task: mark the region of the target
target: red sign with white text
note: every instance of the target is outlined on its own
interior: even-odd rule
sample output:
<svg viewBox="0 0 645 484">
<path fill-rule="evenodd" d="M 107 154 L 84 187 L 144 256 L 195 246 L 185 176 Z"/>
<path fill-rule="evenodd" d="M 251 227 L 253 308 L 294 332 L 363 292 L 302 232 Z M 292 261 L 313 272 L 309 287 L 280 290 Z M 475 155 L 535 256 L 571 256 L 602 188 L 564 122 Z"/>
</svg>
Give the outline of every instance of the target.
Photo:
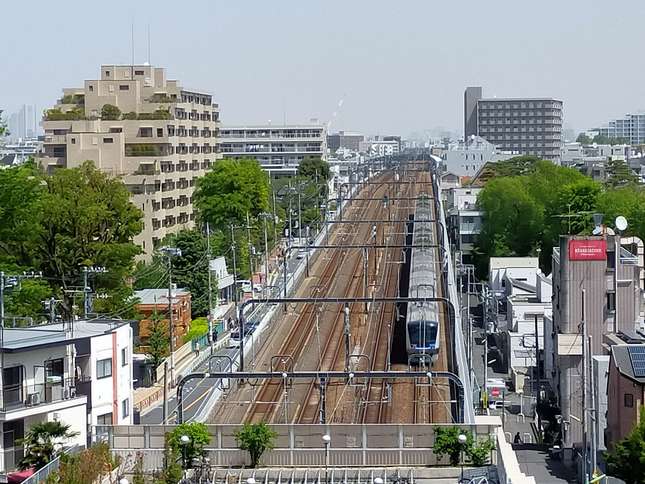
<svg viewBox="0 0 645 484">
<path fill-rule="evenodd" d="M 603 239 L 598 239 L 596 240 L 570 240 L 568 248 L 569 254 L 569 259 L 574 261 L 587 260 L 594 260 L 598 261 L 602 260 L 606 260 L 606 254 L 607 250 L 606 241 Z"/>
</svg>

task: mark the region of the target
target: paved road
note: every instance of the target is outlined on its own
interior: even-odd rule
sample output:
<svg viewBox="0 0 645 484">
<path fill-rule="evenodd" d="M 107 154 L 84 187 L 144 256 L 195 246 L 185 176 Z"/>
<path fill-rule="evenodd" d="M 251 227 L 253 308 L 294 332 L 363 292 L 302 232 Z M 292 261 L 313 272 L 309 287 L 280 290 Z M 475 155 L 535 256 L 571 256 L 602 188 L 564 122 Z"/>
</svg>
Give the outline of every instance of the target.
<svg viewBox="0 0 645 484">
<path fill-rule="evenodd" d="M 189 421 L 203 410 L 203 406 L 207 403 L 212 392 L 220 386 L 220 380 L 202 379 L 192 381 L 184 386 L 183 397 L 184 421 Z M 163 405 L 162 402 L 141 416 L 141 424 L 158 424 L 163 422 Z M 216 357 L 220 357 L 218 361 L 226 361 L 227 356 L 237 365 L 239 354 L 239 348 L 224 348 L 213 353 Z M 247 321 L 261 321 L 272 306 L 268 304 L 258 304 L 247 317 Z M 169 416 L 165 423 L 175 423 L 175 414 L 177 406 L 176 395 L 176 388 L 168 396 L 168 410 Z M 287 260 L 288 273 L 288 281 L 300 264 L 304 263 L 304 259 L 297 259 L 297 253 L 293 249 L 292 256 Z M 271 297 L 281 297 L 283 293 L 283 278 L 281 270 L 273 286 L 270 290 Z M 195 368 L 192 372 L 204 372 L 208 371 L 209 358 Z M 213 371 L 227 371 L 230 365 L 220 364 L 214 362 L 212 367 Z M 249 342 L 249 336 L 245 340 L 245 346 Z"/>
</svg>

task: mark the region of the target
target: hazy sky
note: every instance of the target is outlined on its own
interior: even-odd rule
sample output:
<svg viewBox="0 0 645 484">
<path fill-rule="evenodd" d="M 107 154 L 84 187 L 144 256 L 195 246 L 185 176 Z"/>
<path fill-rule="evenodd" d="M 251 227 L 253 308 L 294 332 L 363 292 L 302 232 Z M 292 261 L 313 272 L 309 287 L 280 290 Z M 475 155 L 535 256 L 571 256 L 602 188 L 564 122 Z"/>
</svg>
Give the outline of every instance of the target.
<svg viewBox="0 0 645 484">
<path fill-rule="evenodd" d="M 3 19 L 0 77 L 0 107 L 7 115 L 25 102 L 42 108 L 54 103 L 64 87 L 82 86 L 82 80 L 97 78 L 100 63 L 130 63 L 130 24 L 135 21 L 135 62 L 147 61 L 147 25 L 151 27 L 152 64 L 167 67 L 169 78 L 178 78 L 184 86 L 211 91 L 220 105 L 222 122 L 226 124 L 284 122 L 305 122 L 314 117 L 325 123 L 338 111 L 331 129 L 357 130 L 372 134 L 402 134 L 440 127 L 462 131 L 463 122 L 463 89 L 469 85 L 483 85 L 485 96 L 511 97 L 528 96 L 555 97 L 564 100 L 565 126 L 581 129 L 601 124 L 610 118 L 645 108 L 643 77 L 645 0 L 622 0 L 614 4 L 598 0 L 543 0 L 535 2 L 524 0 L 298 0 L 197 0 L 183 1 L 113 0 L 106 2 L 79 0 L 2 0 L 0 10 Z"/>
</svg>

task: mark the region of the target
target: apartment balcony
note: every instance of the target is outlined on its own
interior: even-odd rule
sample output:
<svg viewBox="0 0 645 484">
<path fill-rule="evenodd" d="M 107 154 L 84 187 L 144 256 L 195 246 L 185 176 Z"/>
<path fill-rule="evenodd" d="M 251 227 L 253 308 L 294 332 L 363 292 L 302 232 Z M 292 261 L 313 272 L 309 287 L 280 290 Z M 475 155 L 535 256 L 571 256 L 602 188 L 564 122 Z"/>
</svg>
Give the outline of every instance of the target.
<svg viewBox="0 0 645 484">
<path fill-rule="evenodd" d="M 0 411 L 0 421 L 11 420 L 85 404 L 87 400 L 86 396 L 77 394 L 76 386 L 73 379 L 63 379 L 59 377 L 49 377 L 49 382 L 34 384 L 24 380 L 14 384 L 3 385 L 3 407 Z"/>
<path fill-rule="evenodd" d="M 43 139 L 44 143 L 47 144 L 66 144 L 66 135 L 45 135 Z"/>
</svg>

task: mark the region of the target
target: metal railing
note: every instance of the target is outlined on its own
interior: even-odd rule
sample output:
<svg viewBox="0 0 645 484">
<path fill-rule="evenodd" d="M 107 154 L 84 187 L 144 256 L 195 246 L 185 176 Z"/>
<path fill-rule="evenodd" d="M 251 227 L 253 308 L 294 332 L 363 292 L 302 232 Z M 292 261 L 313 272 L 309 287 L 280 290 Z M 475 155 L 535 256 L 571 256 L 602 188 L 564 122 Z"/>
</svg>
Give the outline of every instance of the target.
<svg viewBox="0 0 645 484">
<path fill-rule="evenodd" d="M 76 445 L 64 450 L 64 453 L 59 455 L 43 467 L 22 482 L 22 484 L 38 484 L 42 482 L 46 482 L 48 477 L 54 472 L 58 471 L 60 467 L 61 456 L 64 454 L 76 454 L 85 448 L 79 445 Z"/>
</svg>

